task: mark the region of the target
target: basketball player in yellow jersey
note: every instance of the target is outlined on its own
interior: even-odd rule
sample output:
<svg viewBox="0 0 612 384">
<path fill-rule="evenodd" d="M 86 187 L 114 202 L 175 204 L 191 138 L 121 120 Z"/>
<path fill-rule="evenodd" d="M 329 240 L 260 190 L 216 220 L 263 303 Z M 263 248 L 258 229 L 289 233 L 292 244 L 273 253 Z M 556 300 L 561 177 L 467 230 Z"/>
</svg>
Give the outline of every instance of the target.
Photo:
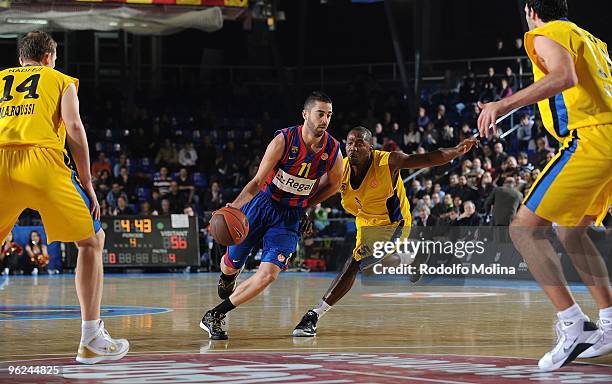
<svg viewBox="0 0 612 384">
<path fill-rule="evenodd" d="M 444 164 L 468 152 L 478 141 L 473 138 L 465 140 L 454 148 L 443 148 L 426 154 L 409 155 L 399 152 L 373 151 L 371 131 L 363 127 L 355 127 L 348 133 L 346 144 L 347 157 L 343 163 L 343 176 L 340 190 L 344 209 L 356 217 L 357 234 L 355 250 L 318 305 L 306 313 L 293 332 L 293 336 L 304 337 L 316 336 L 317 321 L 350 290 L 359 271 L 372 266 L 381 260 L 372 255 L 373 241 L 387 241 L 407 236 L 411 225 L 410 208 L 400 173 L 401 169 L 430 167 Z"/>
<path fill-rule="evenodd" d="M 527 0 L 525 10 L 530 31 L 525 34 L 525 48 L 533 64 L 535 81 L 531 86 L 501 101 L 482 105 L 478 123 L 481 134 L 490 135 L 488 127 L 495 122 L 496 117 L 516 108 L 537 102 L 546 129 L 564 144 L 560 151 L 547 166 L 533 185 L 511 225 L 510 232 L 513 242 L 528 264 L 531 272 L 558 310 L 557 346 L 540 359 L 539 366 L 541 370 L 554 370 L 569 363 L 577 357 L 596 357 L 612 351 L 612 299 L 608 272 L 602 258 L 586 233 L 586 228 L 594 223 L 601 223 L 612 201 L 612 78 L 610 70 L 612 63 L 608 55 L 606 44 L 567 19 L 567 0 Z M 576 303 L 569 290 L 558 259 L 552 246 L 542 232 L 551 226 L 551 222 L 559 223 L 558 236 L 600 309 L 598 326 L 592 323 Z"/>
<path fill-rule="evenodd" d="M 81 308 L 82 324 L 82 334 L 76 360 L 82 363 L 91 364 L 106 360 L 119 360 L 129 351 L 128 340 L 111 338 L 100 319 L 100 308 L 103 284 L 102 250 L 104 245 L 104 233 L 99 224 L 100 208 L 95 196 L 91 178 L 87 138 L 80 118 L 77 91 L 78 81 L 53 69 L 55 65 L 57 44 L 47 33 L 37 31 L 29 33 L 22 39 L 19 49 L 21 67 L 0 70 L 0 239 L 4 239 L 12 229 L 23 209 L 30 208 L 39 211 L 49 241 L 75 242 L 78 248 L 78 256 L 76 272 L 76 288 Z M 66 139 L 78 171 L 78 178 L 64 162 L 65 152 L 64 147 Z"/>
</svg>

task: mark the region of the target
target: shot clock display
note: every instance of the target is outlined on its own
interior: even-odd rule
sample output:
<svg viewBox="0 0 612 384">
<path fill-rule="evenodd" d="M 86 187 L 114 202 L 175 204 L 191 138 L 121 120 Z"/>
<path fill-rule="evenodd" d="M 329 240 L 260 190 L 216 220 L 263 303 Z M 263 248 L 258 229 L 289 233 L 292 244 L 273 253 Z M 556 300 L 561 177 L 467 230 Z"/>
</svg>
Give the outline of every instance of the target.
<svg viewBox="0 0 612 384">
<path fill-rule="evenodd" d="M 105 246 L 103 253 L 103 263 L 105 267 L 182 267 L 199 265 L 199 251 L 197 219 L 186 215 L 172 215 L 167 217 L 159 216 L 150 217 L 130 216 L 102 217 L 101 223 L 106 235 Z M 76 255 L 71 255 L 75 250 L 68 255 L 68 264 L 76 266 Z"/>
</svg>

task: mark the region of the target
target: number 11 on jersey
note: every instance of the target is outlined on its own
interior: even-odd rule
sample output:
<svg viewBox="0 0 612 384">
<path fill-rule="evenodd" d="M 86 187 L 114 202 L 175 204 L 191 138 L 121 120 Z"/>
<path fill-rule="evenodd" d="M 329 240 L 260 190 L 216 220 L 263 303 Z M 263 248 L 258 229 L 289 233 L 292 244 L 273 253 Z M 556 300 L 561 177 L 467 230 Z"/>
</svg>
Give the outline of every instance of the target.
<svg viewBox="0 0 612 384">
<path fill-rule="evenodd" d="M 311 165 L 311 163 L 303 163 L 302 162 L 301 167 L 298 173 L 298 176 L 303 177 L 308 177 L 309 172 Z"/>
</svg>

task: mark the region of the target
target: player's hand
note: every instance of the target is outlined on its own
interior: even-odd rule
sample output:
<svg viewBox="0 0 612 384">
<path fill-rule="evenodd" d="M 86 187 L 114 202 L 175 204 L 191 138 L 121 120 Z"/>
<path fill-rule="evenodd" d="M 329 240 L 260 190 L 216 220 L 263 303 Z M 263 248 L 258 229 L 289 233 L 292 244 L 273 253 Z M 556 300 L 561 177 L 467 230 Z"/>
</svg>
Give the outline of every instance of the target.
<svg viewBox="0 0 612 384">
<path fill-rule="evenodd" d="M 454 157 L 458 157 L 467 153 L 468 152 L 475 146 L 477 147 L 479 143 L 478 139 L 471 137 L 473 138 L 469 138 L 465 139 L 455 147 L 457 154 L 458 155 Z"/>
<path fill-rule="evenodd" d="M 90 182 L 83 187 L 85 187 L 85 191 L 90 201 L 90 212 L 92 216 L 95 220 L 99 220 L 101 215 L 100 210 L 100 206 L 94 190 L 93 184 Z"/>
<path fill-rule="evenodd" d="M 500 102 L 492 102 L 484 104 L 478 101 L 478 106 L 481 111 L 478 118 L 478 129 L 481 137 L 489 139 L 491 137 L 495 136 L 497 132 L 497 126 L 495 122 L 499 116 L 501 116 L 507 112 L 503 107 Z"/>
<path fill-rule="evenodd" d="M 227 207 L 236 209 L 240 210 L 241 209 L 237 206 L 233 204 L 235 203 L 226 203 L 225 207 Z"/>
<path fill-rule="evenodd" d="M 303 216 L 301 220 L 299 229 L 303 236 L 308 237 L 314 235 L 314 210 L 310 209 L 307 209 Z"/>
</svg>

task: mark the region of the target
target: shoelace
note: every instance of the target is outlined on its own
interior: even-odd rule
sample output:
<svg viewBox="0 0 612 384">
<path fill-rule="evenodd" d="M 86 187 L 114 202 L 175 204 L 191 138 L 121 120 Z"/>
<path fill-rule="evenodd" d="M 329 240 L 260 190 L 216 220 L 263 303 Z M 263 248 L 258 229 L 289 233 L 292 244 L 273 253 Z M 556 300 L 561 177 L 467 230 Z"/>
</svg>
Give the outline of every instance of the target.
<svg viewBox="0 0 612 384">
<path fill-rule="evenodd" d="M 212 319 L 211 324 L 214 332 L 223 332 L 222 325 L 225 325 L 225 322 L 224 317 L 216 317 L 212 315 L 211 314 Z"/>
<path fill-rule="evenodd" d="M 562 326 L 560 322 L 557 322 L 556 326 L 555 327 L 556 336 L 555 347 L 553 351 L 554 352 L 558 351 L 558 350 L 564 346 L 565 340 L 566 339 L 565 334 L 562 329 Z"/>
</svg>

